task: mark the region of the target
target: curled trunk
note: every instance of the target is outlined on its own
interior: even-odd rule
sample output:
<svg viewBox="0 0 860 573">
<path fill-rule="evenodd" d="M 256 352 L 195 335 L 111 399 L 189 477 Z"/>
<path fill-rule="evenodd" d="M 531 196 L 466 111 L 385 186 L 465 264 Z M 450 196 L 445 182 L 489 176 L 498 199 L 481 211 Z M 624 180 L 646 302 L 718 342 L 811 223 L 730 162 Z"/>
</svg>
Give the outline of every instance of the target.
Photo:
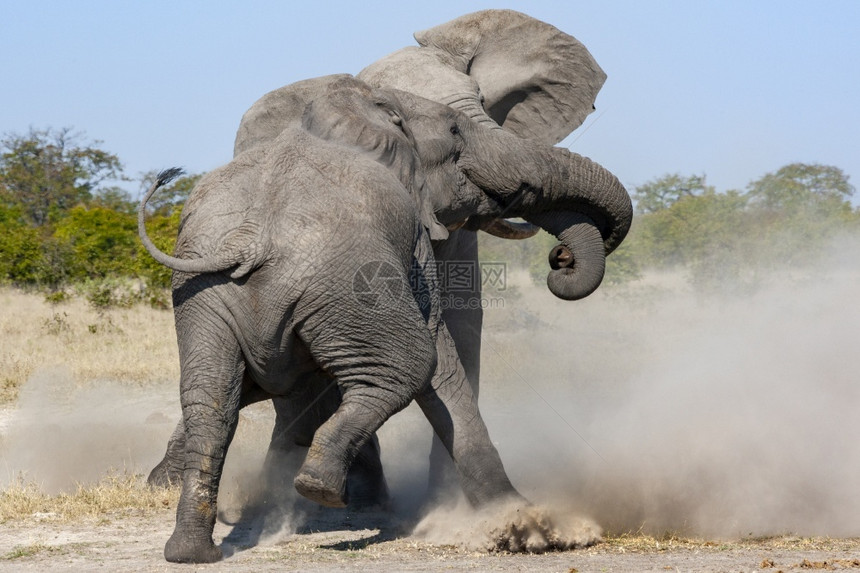
<svg viewBox="0 0 860 573">
<path fill-rule="evenodd" d="M 632 204 L 628 193 L 618 179 L 606 169 L 589 159 L 561 148 L 544 145 L 508 134 L 502 130 L 485 130 L 477 127 L 472 135 L 481 140 L 475 156 L 467 158 L 465 168 L 470 179 L 493 196 L 502 207 L 502 212 L 494 215 L 506 217 L 519 216 L 555 235 L 562 243 L 549 254 L 551 270 L 548 279 L 548 286 L 553 294 L 566 300 L 583 298 L 595 290 L 602 280 L 605 267 L 605 257 L 619 245 L 626 235 L 632 221 Z"/>
<path fill-rule="evenodd" d="M 539 213 L 529 218 L 534 222 L 557 237 L 562 242 L 551 250 L 548 257 L 551 269 L 547 277 L 547 286 L 554 295 L 565 300 L 577 300 L 587 296 L 596 290 L 602 281 L 605 269 L 605 249 L 601 234 L 594 222 L 586 215 L 570 211 Z"/>
</svg>

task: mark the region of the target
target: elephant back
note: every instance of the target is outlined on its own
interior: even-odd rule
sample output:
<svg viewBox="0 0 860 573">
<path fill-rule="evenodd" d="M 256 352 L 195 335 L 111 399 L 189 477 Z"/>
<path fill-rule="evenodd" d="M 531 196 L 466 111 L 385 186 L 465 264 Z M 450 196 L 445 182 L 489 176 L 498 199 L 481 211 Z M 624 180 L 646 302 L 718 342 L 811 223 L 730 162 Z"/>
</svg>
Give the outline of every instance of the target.
<svg viewBox="0 0 860 573">
<path fill-rule="evenodd" d="M 250 149 L 274 140 L 286 128 L 292 125 L 300 125 L 305 108 L 309 102 L 333 87 L 355 81 L 350 74 L 336 74 L 301 81 L 282 87 L 267 93 L 258 100 L 245 112 L 238 128 L 234 144 L 234 157 Z"/>
</svg>

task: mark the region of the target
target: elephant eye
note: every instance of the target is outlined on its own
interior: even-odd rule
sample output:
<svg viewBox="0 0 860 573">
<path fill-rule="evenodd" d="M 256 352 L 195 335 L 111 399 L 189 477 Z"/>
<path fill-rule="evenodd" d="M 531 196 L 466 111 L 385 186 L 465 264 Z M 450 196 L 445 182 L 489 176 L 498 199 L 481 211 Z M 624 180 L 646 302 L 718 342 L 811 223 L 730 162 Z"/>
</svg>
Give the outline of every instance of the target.
<svg viewBox="0 0 860 573">
<path fill-rule="evenodd" d="M 459 127 L 455 124 L 450 127 L 450 131 L 452 135 L 459 135 L 460 133 Z"/>
</svg>

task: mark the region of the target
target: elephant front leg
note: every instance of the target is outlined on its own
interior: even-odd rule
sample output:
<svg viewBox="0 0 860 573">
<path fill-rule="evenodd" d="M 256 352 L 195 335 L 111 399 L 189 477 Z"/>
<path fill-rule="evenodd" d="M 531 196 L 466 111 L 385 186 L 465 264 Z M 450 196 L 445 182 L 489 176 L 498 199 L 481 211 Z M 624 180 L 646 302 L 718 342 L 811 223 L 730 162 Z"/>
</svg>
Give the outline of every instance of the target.
<svg viewBox="0 0 860 573">
<path fill-rule="evenodd" d="M 243 366 L 238 346 L 234 341 L 215 345 L 217 352 L 202 352 L 201 348 L 211 347 L 213 340 L 198 345 L 180 338 L 180 358 L 182 362 L 181 397 L 185 435 L 184 468 L 182 478 L 182 488 L 178 505 L 175 529 L 165 547 L 164 554 L 167 561 L 187 563 L 208 563 L 222 559 L 222 550 L 215 546 L 212 537 L 216 516 L 216 506 L 219 483 L 228 446 L 236 429 L 238 417 Z M 196 349 L 191 359 L 191 352 L 183 352 L 184 349 Z"/>
<path fill-rule="evenodd" d="M 431 383 L 431 388 L 417 397 L 417 401 L 453 460 L 464 492 L 472 505 L 483 510 L 480 528 L 485 529 L 488 548 L 516 552 L 543 552 L 549 550 L 560 550 L 589 545 L 599 539 L 600 528 L 587 520 L 574 524 L 559 524 L 553 518 L 551 510 L 533 506 L 515 490 L 506 474 L 499 455 L 492 443 L 477 406 L 477 402 L 468 383 L 445 326 L 441 324 L 437 348 L 439 367 Z"/>
<path fill-rule="evenodd" d="M 434 255 L 444 273 L 452 273 L 471 268 L 473 281 L 470 288 L 460 288 L 456 290 L 443 290 L 444 303 L 442 317 L 450 335 L 475 399 L 478 398 L 483 311 L 481 305 L 482 288 L 478 252 L 478 240 L 476 231 L 461 229 L 451 233 L 448 240 L 434 245 Z M 434 433 L 430 457 L 428 491 L 431 503 L 442 501 L 456 485 L 457 477 L 450 455 L 438 437 Z"/>
<path fill-rule="evenodd" d="M 472 505 L 478 507 L 501 501 L 527 502 L 512 485 L 505 471 L 499 454 L 492 442 L 477 405 L 477 401 L 459 359 L 455 345 L 445 325 L 441 323 L 437 340 L 438 366 L 429 389 L 420 394 L 416 399 L 439 439 L 453 460 L 465 495 Z"/>
</svg>

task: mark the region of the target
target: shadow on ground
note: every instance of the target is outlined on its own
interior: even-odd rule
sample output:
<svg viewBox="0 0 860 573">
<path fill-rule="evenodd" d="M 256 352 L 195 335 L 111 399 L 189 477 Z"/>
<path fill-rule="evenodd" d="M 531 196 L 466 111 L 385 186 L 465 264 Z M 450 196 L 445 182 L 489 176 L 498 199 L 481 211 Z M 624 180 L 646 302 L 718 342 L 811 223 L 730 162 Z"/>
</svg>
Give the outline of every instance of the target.
<svg viewBox="0 0 860 573">
<path fill-rule="evenodd" d="M 328 545 L 320 545 L 320 548 L 341 551 L 350 551 L 364 549 L 372 545 L 389 541 L 409 535 L 417 522 L 416 514 L 405 517 L 394 510 L 354 508 L 327 508 L 299 499 L 286 504 L 265 503 L 252 505 L 243 509 L 238 519 L 230 521 L 223 516 L 218 516 L 222 522 L 232 526 L 231 532 L 223 538 L 222 547 L 225 557 L 257 546 L 263 543 L 276 543 L 293 534 L 305 534 L 348 531 L 367 533 L 359 538 L 336 542 Z"/>
</svg>

